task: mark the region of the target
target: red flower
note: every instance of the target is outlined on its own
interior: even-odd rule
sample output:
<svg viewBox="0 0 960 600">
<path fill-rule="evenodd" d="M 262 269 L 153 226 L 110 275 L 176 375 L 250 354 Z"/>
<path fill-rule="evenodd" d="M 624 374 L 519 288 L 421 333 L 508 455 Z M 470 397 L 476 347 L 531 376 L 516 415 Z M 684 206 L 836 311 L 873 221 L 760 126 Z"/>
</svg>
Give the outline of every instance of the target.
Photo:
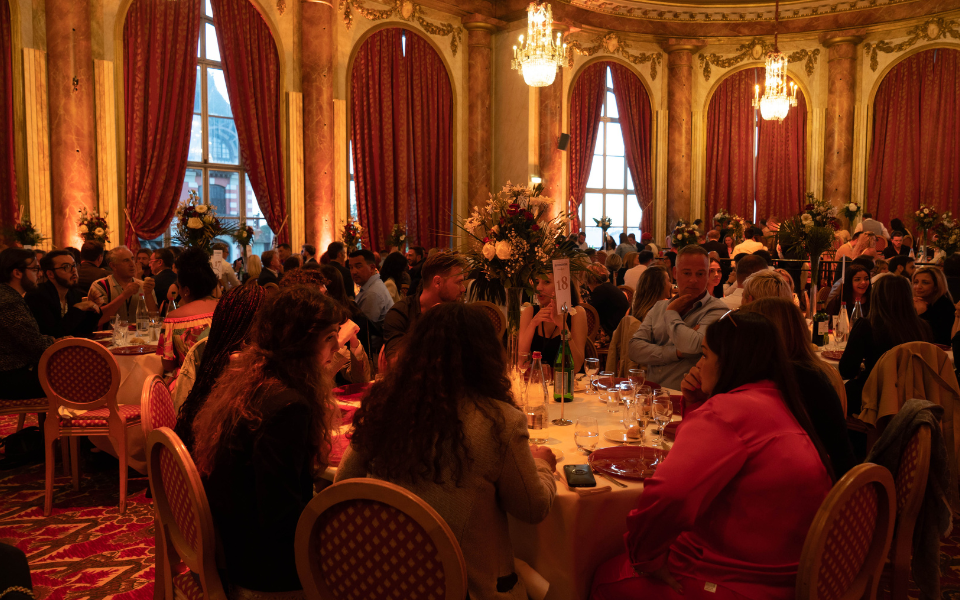
<svg viewBox="0 0 960 600">
<path fill-rule="evenodd" d="M 805 208 L 805 210 L 812 210 L 815 208 L 813 204 L 807 204 Z"/>
<path fill-rule="evenodd" d="M 531 231 L 536 232 L 540 230 L 539 224 L 535 223 L 531 225 Z"/>
<path fill-rule="evenodd" d="M 529 220 L 533 220 L 535 217 L 533 213 L 528 211 L 526 212 L 525 213 L 525 217 Z"/>
<path fill-rule="evenodd" d="M 483 240 L 484 243 L 488 243 L 490 241 L 488 237 L 483 238 Z"/>
<path fill-rule="evenodd" d="M 515 204 L 510 204 L 507 213 L 510 216 L 516 216 L 518 213 L 520 208 L 519 204 L 513 203 Z"/>
</svg>

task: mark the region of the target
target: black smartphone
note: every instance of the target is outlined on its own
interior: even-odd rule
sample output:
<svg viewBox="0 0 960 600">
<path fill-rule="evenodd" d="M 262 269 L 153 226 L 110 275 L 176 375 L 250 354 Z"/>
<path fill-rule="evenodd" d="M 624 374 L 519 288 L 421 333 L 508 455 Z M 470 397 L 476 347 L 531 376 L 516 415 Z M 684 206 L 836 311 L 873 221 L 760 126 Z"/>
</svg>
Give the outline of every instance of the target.
<svg viewBox="0 0 960 600">
<path fill-rule="evenodd" d="M 581 464 L 579 465 L 564 465 L 564 473 L 569 487 L 596 487 L 596 481 L 589 464 Z"/>
</svg>

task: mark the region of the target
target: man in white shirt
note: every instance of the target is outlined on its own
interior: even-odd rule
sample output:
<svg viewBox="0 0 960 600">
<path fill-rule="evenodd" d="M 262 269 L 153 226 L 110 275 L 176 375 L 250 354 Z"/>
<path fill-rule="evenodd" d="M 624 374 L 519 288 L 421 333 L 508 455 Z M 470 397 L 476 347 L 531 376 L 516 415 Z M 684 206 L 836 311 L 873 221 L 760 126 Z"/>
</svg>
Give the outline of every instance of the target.
<svg viewBox="0 0 960 600">
<path fill-rule="evenodd" d="M 854 233 L 864 231 L 873 233 L 878 236 L 882 236 L 888 240 L 890 239 L 890 234 L 884 225 L 872 218 L 872 214 L 865 212 L 863 215 L 863 219 L 855 228 Z"/>
<path fill-rule="evenodd" d="M 653 259 L 653 253 L 647 250 L 643 250 L 639 253 L 638 258 L 639 263 L 638 265 L 627 270 L 624 275 L 624 284 L 636 291 L 640 277 L 649 266 Z"/>
<path fill-rule="evenodd" d="M 744 257 L 737 263 L 736 270 L 737 283 L 732 292 L 722 298 L 722 301 L 731 309 L 739 308 L 742 303 L 743 284 L 749 276 L 755 273 L 767 270 L 767 264 L 765 260 L 759 256 L 750 255 Z"/>
<path fill-rule="evenodd" d="M 762 230 L 756 227 L 750 227 L 745 233 L 745 240 L 734 248 L 733 258 L 742 253 L 751 254 L 759 250 L 767 250 L 766 246 L 758 239 L 762 239 L 763 235 Z"/>
<path fill-rule="evenodd" d="M 577 247 L 582 251 L 586 251 L 590 247 L 586 240 L 586 233 L 582 231 L 578 233 L 577 242 Z"/>
</svg>

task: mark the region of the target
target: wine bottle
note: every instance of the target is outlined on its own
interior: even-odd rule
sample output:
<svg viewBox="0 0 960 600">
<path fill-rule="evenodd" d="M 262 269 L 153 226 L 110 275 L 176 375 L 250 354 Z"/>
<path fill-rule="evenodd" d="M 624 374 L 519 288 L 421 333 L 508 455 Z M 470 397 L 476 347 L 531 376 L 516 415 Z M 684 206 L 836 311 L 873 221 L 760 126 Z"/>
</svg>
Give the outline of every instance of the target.
<svg viewBox="0 0 960 600">
<path fill-rule="evenodd" d="M 573 360 L 569 345 L 566 341 L 563 341 L 554 364 L 554 386 L 553 397 L 555 402 L 573 402 L 574 369 Z"/>
<path fill-rule="evenodd" d="M 829 334 L 829 316 L 824 312 L 817 312 L 813 318 L 812 343 L 818 346 L 824 346 Z"/>
<path fill-rule="evenodd" d="M 546 382 L 542 367 L 542 356 L 540 352 L 533 352 L 529 378 L 525 388 L 524 399 L 524 410 L 527 420 L 528 430 L 540 430 L 548 426 L 549 420 L 547 397 L 549 398 Z"/>
</svg>

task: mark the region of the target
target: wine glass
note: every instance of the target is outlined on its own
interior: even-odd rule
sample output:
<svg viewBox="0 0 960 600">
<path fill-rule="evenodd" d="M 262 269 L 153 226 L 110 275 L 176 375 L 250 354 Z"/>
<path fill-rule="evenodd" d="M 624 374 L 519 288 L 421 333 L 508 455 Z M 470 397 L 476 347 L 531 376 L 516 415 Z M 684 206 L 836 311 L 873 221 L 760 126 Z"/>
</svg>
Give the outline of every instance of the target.
<svg viewBox="0 0 960 600">
<path fill-rule="evenodd" d="M 614 413 L 619 410 L 618 386 L 614 381 L 614 373 L 607 371 L 599 373 L 598 388 L 602 390 L 606 397 L 607 408 L 607 412 Z"/>
<path fill-rule="evenodd" d="M 596 418 L 587 416 L 578 418 L 575 425 L 574 434 L 575 442 L 579 450 L 585 454 L 590 454 L 596 449 L 600 435 L 598 422 Z"/>
<path fill-rule="evenodd" d="M 663 434 L 666 424 L 670 422 L 673 414 L 673 405 L 668 393 L 662 394 L 658 391 L 653 400 L 652 409 L 652 415 L 658 426 L 658 436 L 654 443 L 654 447 L 663 448 Z"/>
<path fill-rule="evenodd" d="M 597 395 L 598 393 L 596 389 L 596 375 L 599 371 L 599 364 L 600 362 L 598 358 L 586 358 L 584 364 L 584 371 L 589 376 L 590 380 L 585 393 L 587 395 Z"/>
<path fill-rule="evenodd" d="M 651 387 L 646 385 L 642 385 L 637 388 L 636 397 L 636 410 L 635 414 L 637 422 L 640 427 L 643 434 L 645 437 L 645 432 L 651 418 L 652 410 L 651 406 L 653 397 L 653 391 Z"/>
<path fill-rule="evenodd" d="M 620 400 L 623 405 L 623 417 L 621 420 L 625 428 L 627 428 L 632 420 L 629 415 L 629 410 L 634 402 L 636 394 L 636 386 L 632 381 L 628 380 L 619 383 L 618 390 Z"/>
<path fill-rule="evenodd" d="M 645 383 L 646 373 L 646 368 L 639 368 L 629 369 L 628 374 L 629 379 L 634 382 L 637 387 L 641 386 Z"/>
</svg>

